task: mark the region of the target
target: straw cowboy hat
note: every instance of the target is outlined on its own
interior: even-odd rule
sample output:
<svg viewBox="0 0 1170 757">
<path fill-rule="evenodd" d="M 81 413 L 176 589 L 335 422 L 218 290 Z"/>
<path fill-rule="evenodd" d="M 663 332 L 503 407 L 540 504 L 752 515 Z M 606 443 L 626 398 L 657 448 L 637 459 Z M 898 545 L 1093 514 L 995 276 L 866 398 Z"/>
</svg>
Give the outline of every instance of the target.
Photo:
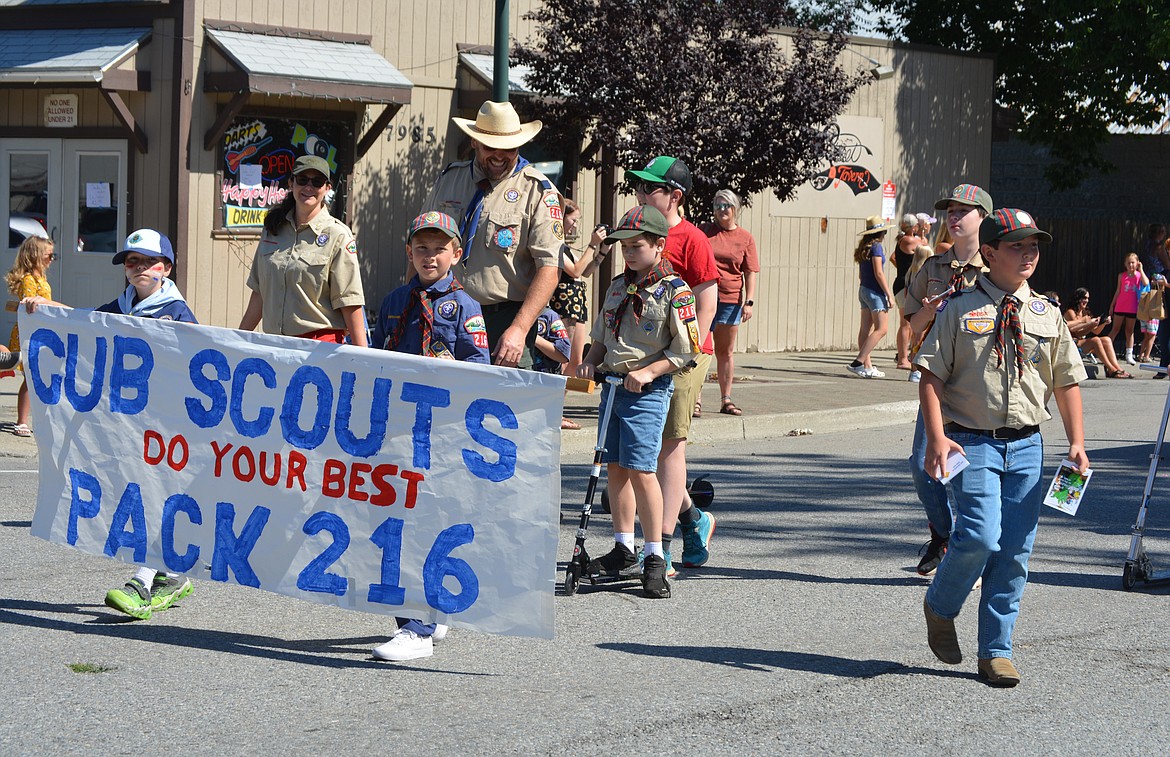
<svg viewBox="0 0 1170 757">
<path fill-rule="evenodd" d="M 533 139 L 540 131 L 543 125 L 540 120 L 522 124 L 512 104 L 508 102 L 500 103 L 487 101 L 480 108 L 474 121 L 453 116 L 452 120 L 463 132 L 485 146 L 494 149 L 506 150 L 518 148 Z"/>
<path fill-rule="evenodd" d="M 884 233 L 889 230 L 894 228 L 896 224 L 890 223 L 885 223 L 883 218 L 879 216 L 871 216 L 866 219 L 866 229 L 858 233 L 858 236 L 864 236 Z"/>
</svg>

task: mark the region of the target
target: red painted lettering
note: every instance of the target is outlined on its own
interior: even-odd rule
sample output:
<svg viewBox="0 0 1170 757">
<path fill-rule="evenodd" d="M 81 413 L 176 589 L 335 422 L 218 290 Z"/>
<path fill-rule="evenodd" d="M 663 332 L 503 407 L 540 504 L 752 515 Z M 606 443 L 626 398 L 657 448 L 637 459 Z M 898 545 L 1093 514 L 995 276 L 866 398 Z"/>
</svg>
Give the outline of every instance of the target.
<svg viewBox="0 0 1170 757">
<path fill-rule="evenodd" d="M 255 457 L 250 448 L 246 446 L 241 446 L 237 451 L 233 457 L 233 473 L 237 480 L 248 482 L 252 481 L 256 473 L 256 462 Z"/>
<path fill-rule="evenodd" d="M 350 466 L 350 471 L 348 493 L 349 498 L 355 501 L 367 501 L 369 498 L 369 494 L 360 488 L 366 481 L 363 475 L 372 473 L 372 466 L 366 463 L 359 462 L 355 462 Z"/>
<path fill-rule="evenodd" d="M 270 453 L 266 451 L 261 451 L 259 458 L 259 472 L 261 480 L 266 484 L 270 486 L 274 486 L 279 482 L 281 470 L 281 454 L 272 452 L 271 456 L 273 461 L 271 476 L 267 472 L 267 459 Z"/>
<path fill-rule="evenodd" d="M 395 503 L 397 494 L 392 482 L 387 478 L 398 476 L 398 467 L 393 464 L 382 464 L 373 469 L 372 479 L 379 492 L 370 498 L 370 504 L 377 506 L 389 506 Z"/>
<path fill-rule="evenodd" d="M 346 467 L 344 463 L 338 460 L 330 458 L 325 461 L 322 477 L 322 494 L 332 498 L 341 498 L 346 492 L 345 477 Z"/>
<path fill-rule="evenodd" d="M 304 473 L 307 463 L 307 459 L 301 452 L 294 450 L 288 451 L 288 476 L 286 482 L 286 488 L 291 488 L 294 480 L 298 482 L 302 492 L 308 491 L 304 477 Z"/>
<path fill-rule="evenodd" d="M 415 505 L 417 494 L 417 485 L 421 482 L 425 480 L 424 474 L 408 470 L 404 470 L 399 473 L 401 478 L 405 479 L 408 483 L 404 507 L 411 510 Z"/>
<path fill-rule="evenodd" d="M 156 431 L 147 429 L 144 433 L 144 450 L 143 457 L 144 461 L 151 465 L 157 465 L 163 460 L 166 451 L 164 442 L 160 434 Z M 152 452 L 152 446 L 157 445 L 157 453 Z"/>
<path fill-rule="evenodd" d="M 222 463 L 223 459 L 234 446 L 232 443 L 227 443 L 222 449 L 216 441 L 212 441 L 211 444 L 215 457 L 214 476 L 218 478 L 222 476 Z"/>
</svg>

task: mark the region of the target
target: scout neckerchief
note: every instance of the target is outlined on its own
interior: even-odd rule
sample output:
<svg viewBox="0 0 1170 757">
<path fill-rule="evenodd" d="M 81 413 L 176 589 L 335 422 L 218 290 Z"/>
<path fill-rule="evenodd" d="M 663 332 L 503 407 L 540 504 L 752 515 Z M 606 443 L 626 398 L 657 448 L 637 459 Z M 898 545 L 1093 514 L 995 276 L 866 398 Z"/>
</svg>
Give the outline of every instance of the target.
<svg viewBox="0 0 1170 757">
<path fill-rule="evenodd" d="M 470 258 L 470 254 L 482 211 L 483 201 L 487 192 L 491 189 L 491 181 L 485 178 L 476 182 L 477 190 L 472 199 L 460 229 L 463 242 L 465 247 L 462 262 L 466 266 Z M 518 155 L 517 163 L 511 175 L 519 173 L 530 162 Z M 474 158 L 468 166 L 474 179 Z"/>
<path fill-rule="evenodd" d="M 419 310 L 419 326 L 421 342 L 420 355 L 431 355 L 431 344 L 433 325 L 433 306 L 432 301 L 451 292 L 464 289 L 454 277 L 449 274 L 449 285 L 442 289 L 437 288 L 443 281 L 436 282 L 431 288 L 425 288 L 418 284 L 412 289 L 406 305 L 399 317 L 394 331 L 386 342 L 385 349 L 394 350 L 401 341 L 405 333 L 410 312 L 417 303 Z M 417 277 L 413 280 L 417 282 Z"/>
<path fill-rule="evenodd" d="M 995 342 L 994 349 L 997 356 L 997 368 L 1002 367 L 1006 345 L 1006 332 L 1010 329 L 1018 376 L 1022 380 L 1024 373 L 1024 364 L 1022 331 L 1019 313 L 1020 299 L 1011 294 L 1005 294 L 998 308 L 995 331 Z M 978 280 L 975 285 L 986 295 L 991 298 Z"/>
<path fill-rule="evenodd" d="M 639 281 L 635 281 L 636 273 L 628 268 L 624 271 L 625 296 L 615 311 L 612 332 L 617 337 L 625 310 L 632 305 L 636 323 L 640 320 L 644 305 L 643 300 L 639 295 L 639 291 L 652 286 L 665 278 L 677 276 L 668 259 L 663 258 L 660 263 L 649 270 Z"/>
</svg>

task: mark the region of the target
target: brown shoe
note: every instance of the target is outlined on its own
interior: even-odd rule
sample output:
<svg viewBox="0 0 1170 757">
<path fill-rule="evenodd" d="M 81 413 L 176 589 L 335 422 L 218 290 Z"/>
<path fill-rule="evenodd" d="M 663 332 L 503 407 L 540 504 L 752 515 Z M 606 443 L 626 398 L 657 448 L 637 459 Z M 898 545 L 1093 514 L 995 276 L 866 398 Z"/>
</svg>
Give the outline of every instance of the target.
<svg viewBox="0 0 1170 757">
<path fill-rule="evenodd" d="M 924 598 L 923 607 L 927 625 L 928 643 L 932 651 L 938 659 L 947 664 L 958 664 L 962 662 L 962 654 L 959 645 L 953 619 L 944 619 L 932 611 Z"/>
<path fill-rule="evenodd" d="M 1007 688 L 1017 686 L 1021 680 L 1020 675 L 1011 660 L 1007 658 L 998 657 L 987 659 L 978 659 L 978 672 L 980 679 L 985 680 L 990 686 Z"/>
</svg>

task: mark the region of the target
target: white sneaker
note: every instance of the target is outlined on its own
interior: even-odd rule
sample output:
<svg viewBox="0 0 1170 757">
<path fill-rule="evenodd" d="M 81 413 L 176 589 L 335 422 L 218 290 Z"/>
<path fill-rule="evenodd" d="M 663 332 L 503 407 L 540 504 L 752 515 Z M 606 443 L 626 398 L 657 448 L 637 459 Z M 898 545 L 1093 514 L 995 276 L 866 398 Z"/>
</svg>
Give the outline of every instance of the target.
<svg viewBox="0 0 1170 757">
<path fill-rule="evenodd" d="M 921 372 L 917 370 L 912 370 L 909 375 L 908 380 L 912 383 L 919 383 L 921 379 Z"/>
<path fill-rule="evenodd" d="M 1132 353 L 1127 353 L 1125 356 L 1125 360 L 1127 364 L 1133 365 L 1137 365 L 1137 362 Z"/>
<path fill-rule="evenodd" d="M 445 639 L 449 630 L 449 626 L 442 624 L 436 624 L 436 627 L 431 637 L 434 642 L 439 642 Z"/>
<path fill-rule="evenodd" d="M 875 367 L 872 367 L 868 369 L 866 377 L 869 378 L 882 378 L 886 377 L 886 374 Z"/>
<path fill-rule="evenodd" d="M 406 661 L 433 656 L 433 643 L 431 637 L 423 637 L 411 631 L 404 629 L 399 629 L 389 641 L 373 649 L 372 653 L 375 658 L 388 661 Z"/>
<path fill-rule="evenodd" d="M 845 368 L 852 373 L 860 377 L 865 378 L 869 378 L 868 369 L 863 365 L 852 366 L 854 365 L 849 365 Z"/>
</svg>

